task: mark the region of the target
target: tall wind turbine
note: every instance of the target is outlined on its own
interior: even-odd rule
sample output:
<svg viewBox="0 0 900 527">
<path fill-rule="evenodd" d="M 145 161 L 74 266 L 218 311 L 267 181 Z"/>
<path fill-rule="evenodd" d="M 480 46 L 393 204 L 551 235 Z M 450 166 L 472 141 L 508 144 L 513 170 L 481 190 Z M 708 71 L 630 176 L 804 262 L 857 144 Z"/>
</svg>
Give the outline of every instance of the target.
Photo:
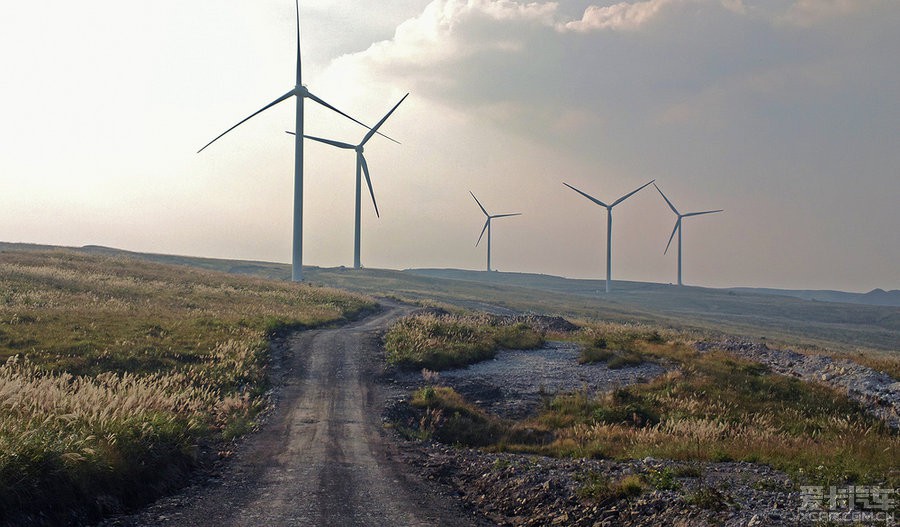
<svg viewBox="0 0 900 527">
<path fill-rule="evenodd" d="M 303 136 L 306 138 L 343 149 L 355 150 L 357 162 L 356 167 L 355 222 L 354 251 L 354 269 L 361 268 L 360 250 L 361 240 L 361 173 L 364 173 L 367 185 L 371 195 L 376 215 L 380 217 L 370 177 L 368 166 L 363 153 L 365 144 L 370 140 L 380 127 L 409 95 L 408 92 L 363 138 L 359 144 L 355 145 L 308 135 Z"/>
<path fill-rule="evenodd" d="M 621 197 L 609 205 L 566 183 L 564 185 L 577 192 L 596 204 L 606 208 L 608 216 L 607 227 L 607 259 L 606 280 L 605 285 L 607 293 L 610 292 L 611 276 L 611 246 L 612 224 L 612 209 L 617 205 L 655 181 L 656 180 L 652 180 L 631 192 Z"/>
<path fill-rule="evenodd" d="M 486 230 L 487 232 L 487 271 L 491 272 L 491 223 L 492 219 L 522 215 L 520 213 L 516 213 L 492 215 L 488 213 L 481 203 L 477 199 L 474 194 L 470 190 L 470 193 L 486 217 L 486 222 L 475 245 L 477 248 Z"/>
<path fill-rule="evenodd" d="M 294 174 L 295 172 L 294 187 L 293 248 L 292 253 L 292 281 L 302 281 L 302 233 L 303 185 L 303 137 L 304 115 L 304 100 L 308 98 L 321 105 L 369 129 L 369 127 L 324 101 L 310 92 L 302 83 L 299 16 L 299 0 L 296 0 L 297 44 L 296 79 L 295 87 L 286 93 L 239 122 L 215 138 L 197 152 L 201 152 L 229 132 L 260 113 L 292 97 L 296 97 L 296 129 Z"/>
<path fill-rule="evenodd" d="M 681 214 L 672 203 L 664 194 L 654 182 L 654 185 L 671 209 L 677 216 L 676 223 L 666 247 L 664 254 L 666 254 L 677 230 L 678 234 L 678 246 L 677 269 L 678 286 L 683 286 L 682 277 L 682 219 L 688 217 L 723 212 L 723 209 L 707 211 Z"/>
</svg>

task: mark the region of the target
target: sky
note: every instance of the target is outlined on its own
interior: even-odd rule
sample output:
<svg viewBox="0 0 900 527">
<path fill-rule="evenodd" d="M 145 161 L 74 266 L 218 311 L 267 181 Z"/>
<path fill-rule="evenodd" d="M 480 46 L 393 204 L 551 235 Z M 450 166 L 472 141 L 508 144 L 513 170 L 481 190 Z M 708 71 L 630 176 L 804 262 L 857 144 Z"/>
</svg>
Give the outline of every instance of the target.
<svg viewBox="0 0 900 527">
<path fill-rule="evenodd" d="M 562 185 L 564 181 L 608 203 L 653 179 L 682 212 L 725 208 L 725 212 L 684 220 L 684 281 L 693 285 L 867 290 L 900 288 L 900 2 L 893 0 L 574 0 L 523 2 L 508 0 L 402 0 L 375 2 L 301 1 L 304 82 L 314 94 L 367 123 L 377 122 L 407 91 L 411 94 L 382 128 L 401 145 L 376 137 L 365 146 L 381 217 L 377 219 L 369 199 L 363 202 L 362 262 L 378 268 L 450 267 L 478 269 L 485 265 L 485 246 L 474 247 L 485 219 L 468 192 L 474 192 L 490 213 L 523 213 L 493 222 L 493 264 L 496 269 L 584 278 L 605 277 L 606 211 Z M 3 2 L 0 13 L 0 241 L 80 246 L 92 243 L 137 251 L 288 262 L 291 254 L 293 178 L 293 101 L 266 111 L 198 154 L 197 150 L 222 131 L 294 87 L 296 42 L 293 2 L 289 0 L 129 0 Z M 304 264 L 323 266 L 353 265 L 354 153 L 307 142 L 305 171 Z M 615 207 L 612 246 L 613 278 L 667 283 L 676 281 L 676 252 L 663 253 L 676 218 L 652 185 Z M 366 130 L 307 102 L 306 132 L 355 144 Z"/>
</svg>

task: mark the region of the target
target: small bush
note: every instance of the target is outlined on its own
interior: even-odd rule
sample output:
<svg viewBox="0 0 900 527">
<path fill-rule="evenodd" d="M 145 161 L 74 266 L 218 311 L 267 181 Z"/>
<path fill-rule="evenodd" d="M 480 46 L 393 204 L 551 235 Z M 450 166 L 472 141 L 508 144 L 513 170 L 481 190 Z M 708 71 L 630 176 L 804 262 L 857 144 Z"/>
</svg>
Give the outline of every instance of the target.
<svg viewBox="0 0 900 527">
<path fill-rule="evenodd" d="M 645 363 L 645 358 L 641 354 L 633 352 L 625 352 L 615 355 L 607 361 L 607 366 L 611 369 L 620 369 L 639 365 Z"/>
<path fill-rule="evenodd" d="M 426 386 L 414 392 L 411 404 L 424 410 L 426 415 L 433 416 L 427 423 L 430 428 L 428 432 L 429 437 L 448 444 L 460 444 L 470 446 L 486 446 L 496 443 L 502 436 L 504 427 L 499 421 L 468 402 L 458 393 L 450 387 L 436 386 Z"/>
<path fill-rule="evenodd" d="M 626 476 L 616 482 L 611 482 L 608 477 L 595 471 L 590 471 L 580 477 L 580 484 L 576 491 L 576 495 L 581 499 L 602 504 L 622 499 L 626 499 L 640 495 L 644 489 L 644 484 L 638 476 L 634 475 Z"/>
<path fill-rule="evenodd" d="M 674 469 L 673 473 L 675 477 L 684 478 L 698 478 L 702 476 L 702 471 L 699 466 L 695 465 L 679 465 Z"/>
<path fill-rule="evenodd" d="M 657 490 L 678 490 L 681 486 L 677 480 L 675 471 L 670 467 L 665 467 L 663 470 L 651 469 L 644 475 L 644 481 L 653 488 Z"/>
<path fill-rule="evenodd" d="M 543 346 L 543 336 L 523 322 L 504 326 L 495 318 L 488 316 L 441 314 L 419 314 L 406 317 L 394 324 L 385 336 L 385 348 L 388 362 L 402 368 L 441 370 L 458 367 L 493 358 L 498 349 L 531 349 Z"/>
<path fill-rule="evenodd" d="M 610 369 L 617 369 L 639 365 L 647 361 L 647 356 L 641 352 L 641 343 L 646 342 L 658 344 L 665 342 L 658 332 L 654 331 L 648 334 L 623 332 L 607 332 L 600 336 L 585 336 L 582 344 L 578 361 L 582 364 L 605 362 Z"/>
<path fill-rule="evenodd" d="M 701 486 L 698 490 L 685 496 L 685 502 L 707 510 L 720 511 L 727 509 L 729 504 L 734 500 L 714 487 L 706 486 Z"/>
</svg>

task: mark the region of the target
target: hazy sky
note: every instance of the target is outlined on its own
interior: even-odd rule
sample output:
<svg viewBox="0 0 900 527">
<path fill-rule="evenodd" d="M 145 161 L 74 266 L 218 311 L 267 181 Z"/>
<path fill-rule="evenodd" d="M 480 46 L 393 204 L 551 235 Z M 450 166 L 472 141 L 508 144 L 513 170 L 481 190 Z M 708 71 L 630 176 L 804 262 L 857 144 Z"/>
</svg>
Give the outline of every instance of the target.
<svg viewBox="0 0 900 527">
<path fill-rule="evenodd" d="M 691 285 L 846 289 L 900 288 L 900 3 L 896 0 L 686 0 L 517 2 L 509 0 L 405 0 L 378 2 L 301 1 L 305 83 L 314 93 L 362 120 L 374 123 L 407 91 L 412 93 L 383 129 L 403 145 L 373 138 L 366 150 L 382 218 L 376 219 L 370 202 L 364 202 L 362 260 L 369 267 L 484 267 L 484 247 L 474 248 L 484 218 L 467 192 L 471 189 L 492 213 L 523 212 L 494 223 L 494 265 L 497 269 L 596 278 L 605 276 L 605 211 L 561 185 L 563 180 L 605 201 L 613 200 L 653 178 L 682 211 L 724 208 L 726 213 L 684 220 L 684 280 Z M 195 151 L 232 124 L 292 88 L 294 76 L 294 8 L 291 0 L 128 0 L 3 2 L 0 14 L 0 240 L 70 245 L 99 244 L 133 250 L 287 262 L 290 258 L 292 201 L 292 101 L 260 115 L 199 155 Z M 354 154 L 307 142 L 304 263 L 323 266 L 352 265 Z M 651 186 L 614 209 L 613 278 L 675 282 L 675 253 L 662 253 L 676 218 Z M 308 103 L 307 132 L 356 143 L 366 131 Z"/>
</svg>

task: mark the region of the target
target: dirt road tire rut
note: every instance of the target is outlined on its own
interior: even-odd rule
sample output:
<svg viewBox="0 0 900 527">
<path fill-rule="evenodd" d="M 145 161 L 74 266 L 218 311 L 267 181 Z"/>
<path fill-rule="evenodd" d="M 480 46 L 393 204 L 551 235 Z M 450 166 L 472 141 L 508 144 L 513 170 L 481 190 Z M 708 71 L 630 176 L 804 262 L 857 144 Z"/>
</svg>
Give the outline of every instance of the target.
<svg viewBox="0 0 900 527">
<path fill-rule="evenodd" d="M 482 523 L 463 511 L 445 491 L 419 479 L 410 468 L 395 459 L 393 443 L 385 437 L 381 422 L 383 395 L 374 380 L 378 371 L 378 333 L 411 308 L 385 303 L 381 312 L 342 328 L 299 332 L 289 338 L 282 358 L 283 384 L 275 411 L 261 431 L 245 443 L 224 468 L 220 478 L 163 500 L 137 515 L 108 522 L 107 526 L 133 526 L 142 525 L 218 527 L 271 526 L 379 526 L 476 525 Z"/>
</svg>

